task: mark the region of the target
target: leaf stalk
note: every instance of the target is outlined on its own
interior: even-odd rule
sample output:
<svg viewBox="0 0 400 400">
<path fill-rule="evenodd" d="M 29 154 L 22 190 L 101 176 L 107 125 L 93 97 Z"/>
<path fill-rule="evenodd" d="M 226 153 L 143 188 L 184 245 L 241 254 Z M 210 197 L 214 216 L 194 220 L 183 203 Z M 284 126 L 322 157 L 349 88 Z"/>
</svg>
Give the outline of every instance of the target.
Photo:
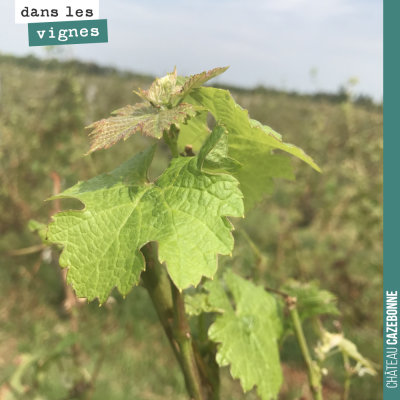
<svg viewBox="0 0 400 400">
<path fill-rule="evenodd" d="M 192 336 L 190 330 L 189 324 L 186 318 L 184 300 L 183 295 L 171 280 L 171 287 L 174 309 L 174 337 L 179 347 L 181 355 L 184 373 L 189 386 L 189 395 L 195 400 L 206 400 L 201 383 L 199 372 L 196 363 L 192 342 Z"/>
<path fill-rule="evenodd" d="M 305 337 L 296 305 L 296 299 L 292 297 L 288 296 L 285 300 L 288 306 L 293 327 L 294 332 L 297 340 L 305 363 L 307 367 L 307 372 L 309 384 L 311 390 L 313 394 L 315 400 L 323 400 L 322 392 L 321 377 L 321 373 L 319 367 L 316 362 L 312 360 L 308 346 Z"/>
</svg>

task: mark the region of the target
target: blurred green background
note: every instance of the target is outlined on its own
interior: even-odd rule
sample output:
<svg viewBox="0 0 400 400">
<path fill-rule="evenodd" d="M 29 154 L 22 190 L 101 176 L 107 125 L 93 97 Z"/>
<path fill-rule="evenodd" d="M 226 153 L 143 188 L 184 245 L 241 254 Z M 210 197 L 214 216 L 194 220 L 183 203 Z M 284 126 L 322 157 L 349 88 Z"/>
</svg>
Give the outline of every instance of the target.
<svg viewBox="0 0 400 400">
<path fill-rule="evenodd" d="M 31 218 L 47 224 L 55 209 L 54 202 L 43 202 L 57 190 L 58 175 L 62 190 L 98 174 L 110 171 L 135 153 L 147 147 L 149 140 L 137 135 L 106 150 L 83 156 L 90 146 L 84 127 L 97 120 L 108 117 L 111 111 L 140 100 L 131 90 L 147 87 L 154 78 L 75 61 L 39 60 L 32 56 L 20 58 L 0 54 L 0 400 L 17 399 L 56 400 L 81 398 L 78 382 L 86 373 L 97 380 L 88 397 L 94 400 L 113 399 L 186 399 L 184 382 L 147 294 L 142 287 L 135 287 L 125 300 L 114 290 L 113 299 L 100 309 L 97 302 L 81 304 L 72 316 L 66 313 L 61 275 L 57 265 L 57 250 L 34 251 L 41 248 L 41 239 L 27 228 Z M 236 247 L 232 258 L 220 256 L 219 269 L 231 267 L 242 275 L 275 289 L 291 277 L 301 281 L 319 280 L 321 287 L 337 295 L 341 316 L 338 320 L 347 337 L 355 343 L 362 354 L 380 365 L 382 361 L 382 106 L 365 97 L 352 98 L 350 80 L 338 93 L 307 95 L 282 92 L 261 87 L 251 90 L 229 87 L 234 99 L 249 111 L 250 115 L 283 135 L 285 141 L 302 147 L 322 168 L 324 174 L 318 174 L 299 160 L 292 159 L 298 182 L 276 181 L 274 194 L 266 198 L 242 220 L 234 220 Z M 290 337 L 281 351 L 285 378 L 280 400 L 311 399 L 297 343 Z M 344 374 L 340 354 L 329 362 L 327 376 L 323 379 L 325 399 L 340 400 L 342 395 Z M 380 371 L 377 377 L 356 377 L 352 385 L 350 400 L 376 400 L 382 398 Z M 257 399 L 255 391 L 243 395 L 238 382 L 231 379 L 228 368 L 222 369 L 222 399 Z M 169 154 L 161 143 L 150 176 L 154 179 L 169 162 Z M 78 201 L 62 200 L 61 209 L 83 208 Z M 243 232 L 247 232 L 259 251 L 254 252 Z M 329 330 L 336 331 L 331 318 L 323 320 Z M 306 324 L 311 346 L 315 339 Z M 79 351 L 78 363 L 73 351 Z"/>
</svg>

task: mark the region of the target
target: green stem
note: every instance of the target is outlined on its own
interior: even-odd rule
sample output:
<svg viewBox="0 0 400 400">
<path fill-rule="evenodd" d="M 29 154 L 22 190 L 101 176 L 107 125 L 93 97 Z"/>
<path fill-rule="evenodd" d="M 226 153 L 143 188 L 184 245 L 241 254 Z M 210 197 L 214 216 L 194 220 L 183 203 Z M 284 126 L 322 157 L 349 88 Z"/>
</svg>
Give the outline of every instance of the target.
<svg viewBox="0 0 400 400">
<path fill-rule="evenodd" d="M 192 339 L 190 328 L 185 313 L 185 308 L 183 296 L 175 285 L 167 276 L 170 283 L 170 295 L 172 292 L 173 314 L 173 324 L 172 337 L 171 335 L 170 318 L 168 322 L 169 327 L 164 327 L 165 332 L 169 338 L 184 375 L 187 391 L 193 400 L 218 400 L 219 396 L 219 384 L 216 391 L 215 385 L 210 382 L 208 371 L 207 367 L 195 343 Z M 177 144 L 179 129 L 176 125 L 171 125 L 169 132 L 164 129 L 163 138 L 170 150 L 174 159 L 180 156 Z M 164 294 L 161 300 L 162 305 L 156 305 L 160 299 L 152 298 L 156 308 L 162 308 L 166 306 L 166 297 Z M 163 287 L 163 291 L 167 290 L 164 282 Z M 164 325 L 164 321 L 160 318 L 161 323 Z M 169 298 L 167 303 L 170 304 Z M 157 265 L 159 263 L 157 258 Z"/>
<path fill-rule="evenodd" d="M 178 139 L 179 132 L 179 128 L 175 126 L 177 125 L 172 124 L 169 131 L 164 130 L 163 134 L 163 138 L 168 147 L 170 148 L 173 158 L 176 158 L 180 156 L 177 143 Z"/>
<path fill-rule="evenodd" d="M 220 382 L 219 367 L 216 361 L 216 347 L 215 343 L 208 341 L 207 330 L 206 316 L 203 311 L 198 317 L 198 343 L 193 339 L 193 346 L 196 358 L 200 356 L 204 363 L 197 363 L 201 374 L 208 376 L 210 384 L 212 385 L 211 390 L 207 387 L 207 393 L 210 400 L 220 400 Z M 204 371 L 200 370 L 205 367 Z"/>
<path fill-rule="evenodd" d="M 189 393 L 193 400 L 206 400 L 205 394 L 204 394 L 193 348 L 192 342 L 192 338 L 189 325 L 186 318 L 184 300 L 182 294 L 171 280 L 171 289 L 174 307 L 174 337 L 179 347 L 183 365 L 183 370 L 189 385 Z"/>
<path fill-rule="evenodd" d="M 187 390 L 190 394 L 190 381 L 188 378 L 188 372 L 184 363 L 180 347 L 175 338 L 174 331 L 174 308 L 172 296 L 170 279 L 165 267 L 159 262 L 157 254 L 157 247 L 152 243 L 147 243 L 141 250 L 145 258 L 146 264 L 146 269 L 141 275 L 143 286 L 147 289 L 169 342 L 183 373 Z M 205 363 L 201 355 L 194 342 L 192 342 L 196 363 L 200 376 L 201 384 L 207 394 L 206 400 L 218 400 L 218 397 L 214 397 L 215 389 L 209 378 L 209 372 Z"/>
<path fill-rule="evenodd" d="M 310 353 L 304 334 L 298 312 L 296 306 L 295 300 L 291 297 L 287 297 L 286 300 L 289 310 L 292 322 L 295 335 L 299 345 L 304 360 L 307 367 L 307 371 L 309 383 L 310 388 L 313 394 L 315 400 L 323 400 L 322 393 L 321 378 L 321 374 L 318 366 L 312 359 Z"/>
<path fill-rule="evenodd" d="M 167 270 L 159 263 L 155 246 L 148 242 L 141 250 L 145 258 L 146 264 L 146 270 L 140 275 L 144 286 L 147 290 L 149 294 L 165 332 L 176 358 L 181 366 L 182 368 L 182 364 L 179 352 L 179 348 L 173 337 L 173 331 L 172 324 L 174 315 L 172 298 Z"/>
<path fill-rule="evenodd" d="M 348 400 L 349 398 L 350 389 L 351 381 L 352 374 L 351 369 L 349 357 L 345 352 L 342 352 L 342 354 L 344 362 L 344 366 L 346 375 L 344 389 L 343 400 Z"/>
</svg>

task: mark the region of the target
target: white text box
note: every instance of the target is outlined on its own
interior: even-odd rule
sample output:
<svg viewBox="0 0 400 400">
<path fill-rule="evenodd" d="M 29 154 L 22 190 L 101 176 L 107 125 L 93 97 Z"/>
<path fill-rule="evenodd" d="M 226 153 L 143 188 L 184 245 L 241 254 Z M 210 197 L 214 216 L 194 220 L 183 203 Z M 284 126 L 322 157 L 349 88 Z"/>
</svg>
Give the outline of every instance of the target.
<svg viewBox="0 0 400 400">
<path fill-rule="evenodd" d="M 99 19 L 99 0 L 15 0 L 15 24 L 27 23 L 61 21 L 76 21 L 88 19 Z"/>
</svg>

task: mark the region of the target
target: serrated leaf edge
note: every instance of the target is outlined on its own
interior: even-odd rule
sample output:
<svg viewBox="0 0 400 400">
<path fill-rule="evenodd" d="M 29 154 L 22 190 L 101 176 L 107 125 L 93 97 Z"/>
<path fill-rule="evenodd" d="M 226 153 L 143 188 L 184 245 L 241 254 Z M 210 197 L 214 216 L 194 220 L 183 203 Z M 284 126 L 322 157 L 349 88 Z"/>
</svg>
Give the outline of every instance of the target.
<svg viewBox="0 0 400 400">
<path fill-rule="evenodd" d="M 125 128 L 128 129 L 132 129 L 131 133 L 119 139 L 107 144 L 103 146 L 92 147 L 94 143 L 91 141 L 90 147 L 88 152 L 83 155 L 89 155 L 95 151 L 106 149 L 110 148 L 123 138 L 124 142 L 126 140 L 137 132 L 141 132 L 142 136 L 151 137 L 155 139 L 162 139 L 149 134 L 148 135 L 148 130 L 143 131 L 143 121 L 139 121 L 134 128 Z M 189 112 L 181 111 L 168 122 L 164 125 L 168 125 L 168 129 L 172 125 L 180 122 L 187 123 L 188 118 L 192 118 L 196 116 L 199 112 L 207 108 L 200 106 L 195 106 L 191 104 L 187 103 L 182 103 L 177 106 L 173 108 L 175 109 L 182 108 L 188 106 L 189 110 L 192 110 L 195 114 L 190 116 Z M 97 125 L 113 119 L 114 118 L 119 118 L 117 112 L 123 109 L 120 109 L 113 111 L 111 117 L 105 118 L 95 122 L 84 128 L 87 129 L 95 129 L 87 135 L 90 137 L 90 138 L 96 134 Z M 144 103 L 135 103 L 132 107 L 145 105 L 150 107 L 151 103 L 148 102 L 148 104 Z M 183 119 L 181 122 L 178 118 L 178 115 L 181 115 Z M 159 107 L 153 107 L 160 110 L 159 112 L 164 111 Z M 113 116 L 115 113 L 118 116 Z"/>
<path fill-rule="evenodd" d="M 97 299 L 99 300 L 99 306 L 105 303 L 113 291 L 116 287 L 118 291 L 124 297 L 131 292 L 134 287 L 140 285 L 140 276 L 146 269 L 146 261 L 141 249 L 147 244 L 152 242 L 157 244 L 157 257 L 160 263 L 165 265 L 170 279 L 175 283 L 169 272 L 167 261 L 159 259 L 159 242 L 154 240 L 155 241 L 148 241 L 139 246 L 138 245 L 139 252 L 144 262 L 144 269 L 140 273 L 137 284 L 133 284 L 129 291 L 124 294 L 120 292 L 118 285 L 114 286 L 107 295 L 107 299 L 101 304 L 98 295 L 89 301 L 87 302 L 90 303 Z M 80 210 L 75 210 L 71 209 L 61 211 L 65 212 L 69 211 L 82 212 L 86 210 L 86 203 L 81 200 L 76 198 L 75 196 L 58 194 L 60 195 L 52 196 L 44 201 L 49 201 L 62 198 L 71 198 L 80 201 L 84 206 L 84 208 Z M 57 244 L 63 248 L 60 254 L 60 259 L 66 248 L 68 246 L 57 242 L 50 241 L 47 236 L 50 225 L 55 222 L 55 217 L 62 212 L 60 212 L 51 217 L 52 221 L 47 226 L 46 239 L 51 243 Z M 236 217 L 231 215 L 224 215 L 224 216 L 231 226 L 230 234 L 233 240 L 233 249 L 235 240 L 234 239 L 233 232 L 235 229 L 232 223 L 228 217 Z M 224 254 L 216 252 L 216 266 L 215 271 L 212 276 L 201 275 L 203 277 L 212 279 L 218 270 L 219 264 L 218 265 L 219 256 Z M 75 295 L 77 295 L 72 282 L 68 282 L 68 275 L 70 266 L 66 265 L 62 266 L 60 262 L 60 268 L 67 268 L 67 272 L 66 276 L 67 282 L 75 292 Z M 211 175 L 231 175 L 226 173 L 222 173 L 214 174 L 201 170 L 201 172 Z M 164 175 L 162 174 L 151 183 L 154 184 Z M 200 284 L 202 279 L 201 278 L 197 284 L 192 286 L 196 287 Z M 155 150 L 154 149 L 152 157 L 152 162 L 155 154 Z M 236 179 L 237 183 L 236 187 L 240 186 L 239 183 Z M 181 293 L 183 289 L 178 288 Z M 155 149 L 158 146 L 153 145 Z M 240 198 L 244 198 L 243 194 Z M 77 297 L 80 298 L 87 298 L 85 297 Z M 244 219 L 244 214 L 242 216 Z M 203 165 L 203 161 L 201 165 Z M 232 256 L 231 252 L 230 256 Z"/>
<path fill-rule="evenodd" d="M 320 168 L 314 161 L 311 157 L 304 152 L 304 150 L 292 144 L 290 144 L 283 142 L 283 140 L 278 138 L 272 134 L 271 133 L 267 133 L 264 131 L 258 126 L 252 126 L 250 122 L 250 118 L 248 110 L 242 107 L 234 101 L 234 107 L 246 113 L 246 116 L 249 122 L 249 126 L 251 129 L 255 129 L 261 131 L 263 134 L 268 136 L 272 138 L 278 142 L 283 144 L 291 148 L 297 149 L 301 151 L 305 158 L 311 162 L 307 163 L 314 169 L 319 172 L 322 172 Z M 222 91 L 229 94 L 229 95 L 233 100 L 233 98 L 229 90 L 222 89 L 216 88 L 212 88 L 215 90 Z M 212 115 L 212 111 L 208 109 L 208 110 Z M 280 149 L 278 149 L 284 151 L 286 150 Z M 299 158 L 295 156 L 294 154 L 294 157 Z M 301 161 L 305 162 L 304 160 Z"/>
</svg>

